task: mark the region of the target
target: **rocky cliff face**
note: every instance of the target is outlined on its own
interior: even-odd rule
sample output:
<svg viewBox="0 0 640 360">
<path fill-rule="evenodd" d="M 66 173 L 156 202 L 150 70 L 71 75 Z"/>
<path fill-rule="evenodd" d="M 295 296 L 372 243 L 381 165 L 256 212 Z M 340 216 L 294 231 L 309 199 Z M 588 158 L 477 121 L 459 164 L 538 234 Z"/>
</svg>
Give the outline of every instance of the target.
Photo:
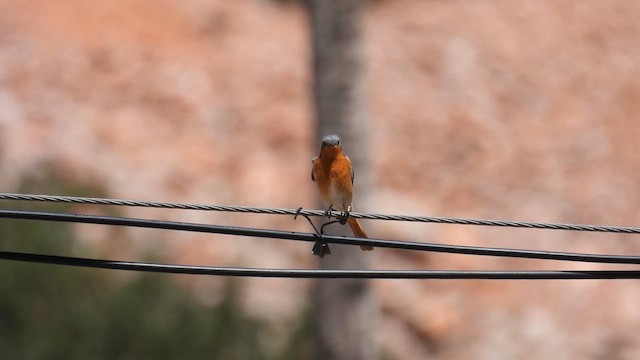
<svg viewBox="0 0 640 360">
<path fill-rule="evenodd" d="M 38 2 L 0 1 L 0 181 L 5 191 L 15 187 L 21 176 L 54 167 L 72 179 L 102 184 L 113 197 L 283 207 L 314 206 L 314 190 L 309 178 L 309 158 L 317 152 L 312 123 L 307 25 L 303 7 L 277 1 L 70 1 Z M 368 94 L 376 191 L 371 197 L 374 212 L 640 226 L 640 97 L 640 3 L 629 1 L 393 1 L 371 2 L 365 21 Z M 380 326 L 385 352 L 392 358 L 567 358 L 631 359 L 640 357 L 640 291 L 635 281 L 480 281 L 373 281 L 382 311 Z M 626 254 L 640 253 L 636 236 L 369 222 L 367 226 L 375 237 L 459 244 Z M 314 267 L 308 245 L 259 240 L 215 238 L 196 234 L 155 233 L 167 254 L 182 262 L 243 266 Z M 601 269 L 605 266 L 379 251 L 372 254 L 376 268 L 485 269 Z M 285 321 L 306 302 L 308 283 L 302 281 L 245 279 L 246 310 L 279 322 Z M 304 223 L 280 217 L 131 210 L 130 215 L 308 231 Z M 110 252 L 120 251 L 108 245 L 109 233 L 80 226 L 83 237 Z M 134 250 L 158 245 L 145 232 L 126 232 Z M 197 280 L 202 299 L 211 299 L 216 279 Z"/>
</svg>

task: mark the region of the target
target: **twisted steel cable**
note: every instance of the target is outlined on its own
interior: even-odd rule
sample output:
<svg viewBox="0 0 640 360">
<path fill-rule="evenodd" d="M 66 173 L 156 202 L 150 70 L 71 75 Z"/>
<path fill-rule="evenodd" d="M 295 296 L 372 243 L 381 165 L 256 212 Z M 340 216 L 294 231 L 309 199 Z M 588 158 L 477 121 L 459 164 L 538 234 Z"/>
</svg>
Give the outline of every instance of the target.
<svg viewBox="0 0 640 360">
<path fill-rule="evenodd" d="M 56 202 L 82 204 L 107 205 L 175 209 L 209 211 L 218 211 L 242 213 L 269 214 L 281 215 L 328 216 L 337 217 L 342 214 L 337 211 L 328 212 L 321 210 L 313 210 L 261 207 L 216 205 L 130 200 L 82 197 L 10 193 L 0 193 L 0 200 L 34 201 L 45 202 Z M 609 226 L 599 225 L 551 223 L 499 220 L 471 219 L 447 217 L 396 215 L 352 212 L 348 215 L 357 218 L 373 220 L 399 221 L 467 225 L 505 227 L 555 230 L 597 232 L 633 234 L 640 234 L 640 227 Z"/>
</svg>

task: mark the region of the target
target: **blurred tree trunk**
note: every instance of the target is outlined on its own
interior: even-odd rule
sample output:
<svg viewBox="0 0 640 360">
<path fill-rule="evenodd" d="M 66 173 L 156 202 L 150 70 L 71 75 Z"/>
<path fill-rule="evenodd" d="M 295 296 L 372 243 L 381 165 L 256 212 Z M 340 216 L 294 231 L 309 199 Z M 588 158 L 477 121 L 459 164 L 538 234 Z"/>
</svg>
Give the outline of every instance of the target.
<svg viewBox="0 0 640 360">
<path fill-rule="evenodd" d="M 368 134 L 364 95 L 362 25 L 363 0 L 308 0 L 313 48 L 314 93 L 317 124 L 317 150 L 320 144 L 319 140 L 323 135 L 336 134 L 341 137 L 343 147 L 353 163 L 355 174 L 354 211 L 365 211 L 371 181 L 367 146 Z M 374 333 L 376 312 L 368 281 L 353 279 L 323 279 L 318 281 L 315 291 L 315 359 L 349 360 L 377 358 L 377 348 Z M 367 268 L 372 253 L 362 253 L 358 246 L 346 246 L 334 244 L 331 248 L 332 254 L 320 259 L 321 267 L 326 269 Z M 349 227 L 335 224 L 327 228 L 329 233 L 352 236 Z"/>
</svg>

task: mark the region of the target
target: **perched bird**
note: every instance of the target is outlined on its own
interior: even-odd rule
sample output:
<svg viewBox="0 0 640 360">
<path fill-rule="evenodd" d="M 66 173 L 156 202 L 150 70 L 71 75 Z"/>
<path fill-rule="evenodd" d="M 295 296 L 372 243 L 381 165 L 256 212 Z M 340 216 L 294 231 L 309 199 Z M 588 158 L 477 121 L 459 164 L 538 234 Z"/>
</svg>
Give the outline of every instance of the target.
<svg viewBox="0 0 640 360">
<path fill-rule="evenodd" d="M 354 173 L 349 159 L 343 152 L 338 135 L 327 135 L 322 139 L 322 143 L 319 155 L 312 160 L 312 169 L 311 176 L 312 180 L 316 182 L 322 200 L 329 206 L 329 210 L 336 210 L 341 211 L 345 214 L 346 220 L 356 237 L 367 238 L 367 235 L 356 218 L 349 217 L 347 214 L 353 210 L 352 203 Z M 369 245 L 361 245 L 361 250 L 373 250 L 373 247 Z"/>
</svg>

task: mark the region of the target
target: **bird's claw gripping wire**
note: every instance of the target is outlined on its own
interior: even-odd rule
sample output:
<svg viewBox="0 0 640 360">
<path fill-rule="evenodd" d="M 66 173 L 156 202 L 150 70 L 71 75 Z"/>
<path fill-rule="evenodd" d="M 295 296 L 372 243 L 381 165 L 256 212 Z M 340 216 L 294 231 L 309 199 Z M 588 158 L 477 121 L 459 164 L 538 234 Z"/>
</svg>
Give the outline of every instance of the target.
<svg viewBox="0 0 640 360">
<path fill-rule="evenodd" d="M 332 215 L 332 211 L 336 211 L 333 207 L 333 205 L 331 205 L 325 210 L 324 214 L 330 221 L 333 216 L 334 218 L 335 216 L 336 220 L 326 223 L 323 226 L 335 223 L 335 222 L 339 222 L 341 225 L 345 225 L 350 214 L 350 207 L 346 210 L 342 211 L 336 216 Z"/>
<path fill-rule="evenodd" d="M 351 210 L 351 206 L 350 206 L 345 210 L 340 212 L 340 214 L 336 216 L 331 215 L 333 211 L 337 211 L 333 208 L 333 205 L 331 205 L 325 210 L 324 214 L 327 218 L 331 220 L 332 216 L 333 217 L 337 218 L 335 219 L 337 220 L 326 223 L 325 225 L 331 224 L 337 222 L 338 222 L 342 225 L 345 225 L 350 214 Z"/>
<path fill-rule="evenodd" d="M 315 231 L 314 237 L 315 235 L 319 239 L 314 245 L 312 249 L 312 254 L 318 256 L 322 258 L 326 255 L 331 255 L 331 252 L 328 243 L 324 241 L 323 237 L 323 233 L 325 224 L 321 227 L 320 232 L 308 216 L 304 214 L 300 214 L 303 208 L 299 207 L 296 211 L 294 217 L 294 221 L 299 215 L 304 217 L 309 223 Z"/>
<path fill-rule="evenodd" d="M 329 205 L 329 206 L 324 212 L 324 216 L 325 216 L 330 219 L 331 219 L 332 215 L 331 212 L 335 210 L 333 207 L 333 205 Z"/>
<path fill-rule="evenodd" d="M 340 213 L 340 215 L 338 215 L 337 220 L 341 225 L 345 225 L 350 215 L 350 211 L 349 210 L 345 210 Z"/>
</svg>

